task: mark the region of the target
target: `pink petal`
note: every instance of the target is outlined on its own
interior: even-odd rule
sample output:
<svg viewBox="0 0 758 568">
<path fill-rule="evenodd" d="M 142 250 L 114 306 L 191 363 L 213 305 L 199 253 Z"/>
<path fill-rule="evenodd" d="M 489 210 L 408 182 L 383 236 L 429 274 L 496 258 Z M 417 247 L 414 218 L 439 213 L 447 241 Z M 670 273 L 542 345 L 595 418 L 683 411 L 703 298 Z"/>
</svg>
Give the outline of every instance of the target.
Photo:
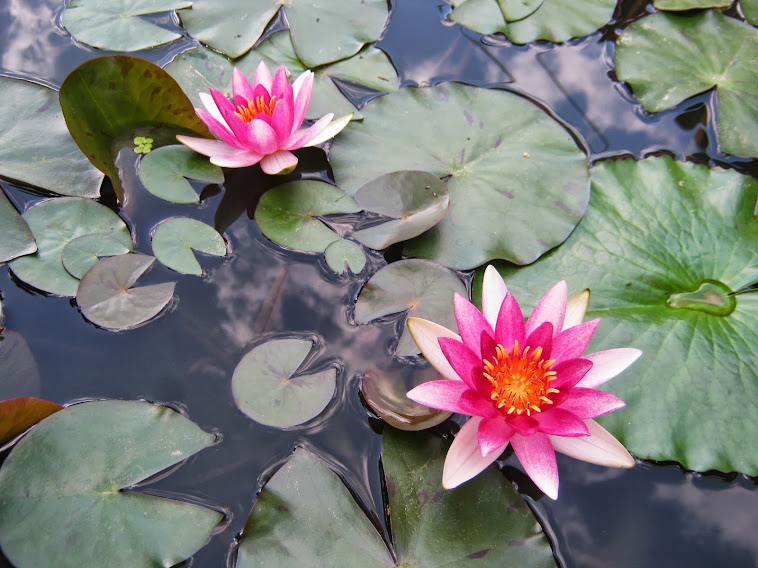
<svg viewBox="0 0 758 568">
<path fill-rule="evenodd" d="M 281 150 L 265 156 L 261 161 L 261 168 L 263 172 L 269 175 L 285 174 L 290 172 L 297 166 L 298 160 L 296 156 L 290 152 L 285 150 Z"/>
<path fill-rule="evenodd" d="M 220 140 L 204 138 L 193 137 L 182 135 L 176 135 L 177 140 L 196 152 L 211 157 L 218 155 L 228 155 L 237 153 L 242 154 L 247 153 L 243 150 L 239 150 L 231 146 Z"/>
<path fill-rule="evenodd" d="M 296 80 L 293 84 L 294 110 L 294 115 L 292 128 L 290 135 L 299 129 L 306 115 L 309 104 L 314 83 L 314 75 L 312 71 L 304 71 Z"/>
<path fill-rule="evenodd" d="M 406 396 L 412 400 L 426 406 L 458 413 L 460 409 L 458 402 L 461 396 L 469 387 L 461 381 L 438 380 L 423 383 L 409 391 Z"/>
<path fill-rule="evenodd" d="M 557 363 L 548 370 L 556 372 L 555 380 L 550 382 L 550 387 L 565 391 L 573 387 L 585 376 L 592 366 L 592 363 L 586 359 L 580 358 Z"/>
<path fill-rule="evenodd" d="M 271 125 L 276 133 L 278 142 L 280 144 L 286 141 L 290 136 L 292 129 L 293 113 L 292 100 L 282 99 L 276 106 L 272 114 L 271 121 Z"/>
<path fill-rule="evenodd" d="M 279 143 L 274 129 L 267 123 L 256 118 L 250 122 L 248 126 L 250 134 L 250 138 L 251 144 L 249 148 L 256 152 L 264 155 L 272 153 L 279 149 Z"/>
<path fill-rule="evenodd" d="M 210 161 L 211 163 L 220 167 L 236 168 L 247 167 L 256 164 L 264 157 L 252 151 L 246 151 L 244 152 L 239 152 L 235 154 L 221 155 L 211 157 Z"/>
<path fill-rule="evenodd" d="M 249 132 L 248 125 L 240 117 L 236 115 L 234 107 L 222 93 L 215 89 L 211 88 L 210 90 L 214 103 L 231 131 L 240 144 L 247 148 L 251 148 L 251 143 L 248 132 Z"/>
<path fill-rule="evenodd" d="M 488 265 L 484 274 L 482 288 L 482 312 L 492 328 L 496 328 L 499 313 L 507 292 L 506 286 L 502 278 L 496 269 L 492 265 Z"/>
<path fill-rule="evenodd" d="M 210 94 L 206 93 L 200 93 L 199 96 L 203 104 L 210 115 L 222 124 L 225 124 L 225 120 L 219 111 L 217 106 L 213 98 Z"/>
<path fill-rule="evenodd" d="M 458 401 L 459 413 L 472 416 L 477 416 L 489 418 L 503 417 L 489 397 L 489 392 L 485 395 L 475 390 L 468 390 L 463 393 Z"/>
<path fill-rule="evenodd" d="M 474 373 L 481 377 L 483 372 L 483 364 L 481 359 L 468 347 L 459 341 L 449 338 L 439 337 L 439 345 L 443 354 L 448 361 L 455 372 L 470 388 L 477 389 L 480 382 L 475 379 Z"/>
<path fill-rule="evenodd" d="M 498 450 L 500 450 L 497 455 L 501 454 L 503 449 L 508 443 L 515 432 L 507 423 L 503 417 L 495 418 L 483 418 L 480 423 L 478 429 L 478 442 L 480 451 L 483 457 L 485 457 Z"/>
<path fill-rule="evenodd" d="M 545 322 L 538 327 L 526 338 L 525 345 L 531 347 L 532 354 L 537 347 L 543 347 L 542 359 L 550 359 L 552 348 L 553 329 L 551 322 Z"/>
<path fill-rule="evenodd" d="M 583 420 L 561 407 L 559 408 L 552 408 L 535 415 L 536 418 L 539 423 L 538 431 L 546 434 L 569 437 L 584 436 L 588 436 L 590 433 Z"/>
<path fill-rule="evenodd" d="M 253 100 L 262 99 L 263 104 L 266 106 L 270 105 L 271 96 L 268 89 L 265 86 L 256 84 L 253 91 Z"/>
<path fill-rule="evenodd" d="M 567 300 L 567 286 L 565 281 L 561 281 L 554 286 L 537 304 L 528 319 L 526 325 L 526 331 L 527 335 L 531 334 L 535 329 L 545 322 L 551 323 L 555 334 L 562 330 L 565 316 Z"/>
<path fill-rule="evenodd" d="M 321 133 L 329 124 L 333 117 L 333 113 L 328 113 L 316 121 L 315 123 L 305 130 L 301 130 L 291 135 L 287 141 L 281 146 L 281 149 L 292 150 L 303 147 L 311 140 Z"/>
<path fill-rule="evenodd" d="M 349 124 L 353 116 L 353 112 L 331 122 L 317 135 L 310 139 L 303 147 L 309 147 L 316 146 L 323 143 L 337 135 L 340 132 Z"/>
<path fill-rule="evenodd" d="M 255 72 L 254 77 L 253 83 L 254 87 L 260 85 L 270 94 L 271 90 L 273 80 L 270 72 L 264 61 L 261 61 Z M 252 96 L 250 99 L 252 100 Z"/>
<path fill-rule="evenodd" d="M 234 135 L 226 125 L 220 122 L 207 112 L 202 109 L 196 108 L 195 111 L 198 116 L 209 128 L 216 136 L 234 148 L 241 150 L 248 150 Z"/>
<path fill-rule="evenodd" d="M 569 392 L 569 396 L 565 401 L 561 403 L 560 408 L 570 411 L 582 419 L 592 418 L 616 410 L 625 406 L 625 403 L 617 397 L 609 393 L 593 389 L 583 388 L 574 388 Z"/>
<path fill-rule="evenodd" d="M 579 324 L 583 322 L 588 306 L 590 298 L 590 289 L 585 289 L 568 299 L 566 308 L 566 312 L 562 331 Z"/>
<path fill-rule="evenodd" d="M 537 433 L 527 438 L 516 433 L 511 440 L 515 452 L 526 473 L 543 493 L 554 500 L 558 498 L 558 487 L 559 483 L 557 465 L 554 451 L 549 438 L 545 434 Z"/>
<path fill-rule="evenodd" d="M 635 465 L 634 459 L 619 441 L 614 438 L 610 433 L 593 420 L 589 419 L 584 421 L 591 436 L 569 438 L 565 437 L 549 436 L 551 443 L 555 450 L 576 459 L 608 467 L 631 468 Z"/>
<path fill-rule="evenodd" d="M 252 86 L 244 75 L 236 66 L 233 70 L 232 88 L 234 103 L 235 107 L 247 103 L 247 101 L 254 99 Z"/>
<path fill-rule="evenodd" d="M 442 480 L 442 486 L 446 489 L 452 489 L 477 475 L 493 463 L 506 448 L 507 444 L 503 445 L 500 452 L 496 450 L 484 457 L 479 449 L 477 432 L 481 418 L 473 418 L 467 421 L 456 436 L 448 452 L 443 469 Z"/>
<path fill-rule="evenodd" d="M 456 292 L 454 298 L 454 305 L 455 317 L 460 335 L 464 344 L 473 350 L 480 360 L 483 356 L 480 350 L 482 332 L 487 333 L 494 338 L 494 331 L 482 314 L 472 303 Z"/>
<path fill-rule="evenodd" d="M 576 386 L 583 387 L 594 387 L 604 383 L 617 375 L 623 371 L 635 361 L 643 352 L 633 348 L 619 348 L 594 353 L 586 355 L 583 358 L 592 362 L 593 366 L 590 370 Z"/>
<path fill-rule="evenodd" d="M 459 376 L 455 372 L 441 350 L 438 339 L 442 337 L 448 337 L 460 341 L 460 336 L 452 331 L 434 322 L 419 318 L 409 317 L 406 324 L 418 348 L 433 367 L 445 378 L 451 380 L 461 380 Z"/>
<path fill-rule="evenodd" d="M 526 334 L 524 318 L 520 307 L 513 294 L 508 293 L 505 298 L 501 306 L 497 319 L 495 334 L 496 342 L 503 346 L 508 351 L 509 351 L 517 340 L 522 349 L 525 345 Z"/>
<path fill-rule="evenodd" d="M 558 333 L 553 340 L 553 346 L 551 352 L 551 358 L 560 361 L 580 357 L 589 343 L 601 319 L 596 319 L 572 327 Z"/>
<path fill-rule="evenodd" d="M 536 419 L 525 414 L 519 415 L 512 414 L 507 416 L 508 424 L 519 434 L 523 436 L 530 436 L 534 434 L 538 431 L 539 423 Z"/>
<path fill-rule="evenodd" d="M 276 97 L 278 99 L 286 99 L 289 94 L 291 101 L 292 88 L 288 80 L 286 67 L 282 65 L 277 70 L 274 76 L 271 88 L 269 91 L 272 97 Z"/>
</svg>

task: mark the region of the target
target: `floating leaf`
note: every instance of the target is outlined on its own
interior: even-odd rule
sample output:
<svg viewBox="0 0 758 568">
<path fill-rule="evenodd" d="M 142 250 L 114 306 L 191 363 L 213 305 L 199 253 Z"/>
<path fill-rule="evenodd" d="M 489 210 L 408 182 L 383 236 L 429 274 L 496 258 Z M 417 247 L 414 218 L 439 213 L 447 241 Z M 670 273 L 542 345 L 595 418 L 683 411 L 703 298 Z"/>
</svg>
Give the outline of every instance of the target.
<svg viewBox="0 0 758 568">
<path fill-rule="evenodd" d="M 363 210 L 383 215 L 394 219 L 356 232 L 351 236 L 366 246 L 378 250 L 386 248 L 392 244 L 416 237 L 436 224 L 446 215 L 450 205 L 450 201 L 447 187 L 439 178 L 426 172 L 405 170 L 383 175 L 363 186 L 355 195 L 356 202 Z"/>
<path fill-rule="evenodd" d="M 150 134 L 156 146 L 174 142 L 176 133 L 190 133 L 210 137 L 210 133 L 205 125 L 196 115 L 191 103 L 174 79 L 159 67 L 145 60 L 122 55 L 95 58 L 85 62 L 69 74 L 61 86 L 60 103 L 71 135 L 93 164 L 110 178 L 119 199 L 123 200 L 123 188 L 113 159 L 122 146 L 131 146 L 135 133 Z"/>
<path fill-rule="evenodd" d="M 714 8 L 721 8 L 730 6 L 733 4 L 733 0 L 654 0 L 654 7 L 659 10 L 678 11 L 682 11 L 695 9 Z"/>
<path fill-rule="evenodd" d="M 35 237 L 38 249 L 36 254 L 24 256 L 11 261 L 10 268 L 17 277 L 34 287 L 44 291 L 63 296 L 74 296 L 79 282 L 65 270 L 62 260 L 62 251 L 69 242 L 84 235 L 95 234 L 110 234 L 123 243 L 131 243 L 131 238 L 127 226 L 115 213 L 106 207 L 90 200 L 72 197 L 45 200 L 28 209 L 23 216 Z"/>
<path fill-rule="evenodd" d="M 306 449 L 299 448 L 284 466 L 278 470 L 261 491 L 245 526 L 239 547 L 236 568 L 310 566 L 358 567 L 365 568 L 391 568 L 396 566 L 384 541 L 339 477 L 328 468 L 321 460 Z"/>
<path fill-rule="evenodd" d="M 493 258 L 503 258 L 522 264 L 529 263 L 565 240 L 583 215 L 589 198 L 589 178 L 586 159 L 570 135 L 544 111 L 521 97 L 504 91 L 479 89 L 458 84 L 444 84 L 429 88 L 407 88 L 372 101 L 363 109 L 364 121 L 347 126 L 334 141 L 329 155 L 337 184 L 352 196 L 369 181 L 389 172 L 406 169 L 422 169 L 447 180 L 451 205 L 446 217 L 422 236 L 406 245 L 404 253 L 409 256 L 429 258 L 452 268 L 465 269 L 476 267 Z"/>
<path fill-rule="evenodd" d="M 133 245 L 130 238 L 124 239 L 112 234 L 93 233 L 78 237 L 68 242 L 62 249 L 62 262 L 65 269 L 75 278 L 80 279 L 100 258 L 128 253 L 132 251 Z"/>
<path fill-rule="evenodd" d="M 98 197 L 103 176 L 80 151 L 69 132 L 62 114 L 57 91 L 22 80 L 0 76 L 0 90 L 3 94 L 3 103 L 0 107 L 0 132 L 3 142 L 0 146 L 0 176 L 51 191 L 59 194 L 91 198 Z"/>
<path fill-rule="evenodd" d="M 384 428 L 382 461 L 388 496 L 393 541 L 399 565 L 417 568 L 436 568 L 444 566 L 487 568 L 555 568 L 555 562 L 549 542 L 529 508 L 512 486 L 493 466 L 454 490 L 444 490 L 441 485 L 443 463 L 450 443 L 430 434 L 401 432 L 390 428 Z"/>
<path fill-rule="evenodd" d="M 348 268 L 354 274 L 359 274 L 364 269 L 366 262 L 366 257 L 360 245 L 345 239 L 338 239 L 329 244 L 324 251 L 326 263 L 336 274 L 344 274 Z"/>
<path fill-rule="evenodd" d="M 754 25 L 758 25 L 758 0 L 740 0 L 740 4 L 743 13 L 748 22 Z"/>
<path fill-rule="evenodd" d="M 660 12 L 642 18 L 630 25 L 617 40 L 616 59 L 617 76 L 631 86 L 635 96 L 648 111 L 655 112 L 674 107 L 689 97 L 715 87 L 718 95 L 718 133 L 721 146 L 725 152 L 746 156 L 758 157 L 758 83 L 755 79 L 758 74 L 758 30 L 745 23 L 712 10 L 708 10 L 695 14 L 680 14 Z"/>
<path fill-rule="evenodd" d="M 330 368 L 316 373 L 295 375 L 313 347 L 313 342 L 309 340 L 290 338 L 272 340 L 257 346 L 245 355 L 235 369 L 232 379 L 232 391 L 237 406 L 249 417 L 259 423 L 280 428 L 292 427 L 306 422 L 318 416 L 328 404 L 334 394 L 336 386 L 336 368 Z"/>
<path fill-rule="evenodd" d="M 33 253 L 37 250 L 36 242 L 32 233 L 23 217 L 19 214 L 0 188 L 0 262 L 6 262 L 17 257 Z"/>
<path fill-rule="evenodd" d="M 539 40 L 561 42 L 591 34 L 611 20 L 616 4 L 616 0 L 545 0 L 529 14 L 525 15 L 537 3 L 520 0 L 451 0 L 455 8 L 448 18 L 479 33 L 486 34 L 503 33 L 512 43 L 525 44 Z M 522 10 L 514 9 L 520 4 L 524 5 Z"/>
<path fill-rule="evenodd" d="M 0 546 L 11 563 L 18 568 L 76 568 L 117 564 L 121 566 L 173 566 L 194 554 L 206 541 L 221 518 L 219 513 L 190 503 L 143 494 L 130 489 L 135 484 L 183 460 L 211 444 L 215 438 L 175 411 L 145 402 L 98 401 L 74 405 L 54 414 L 39 424 L 17 444 L 0 469 Z"/>
<path fill-rule="evenodd" d="M 374 274 L 360 291 L 355 305 L 354 316 L 357 323 L 362 324 L 390 314 L 405 312 L 407 317 L 417 317 L 431 320 L 452 330 L 457 331 L 453 310 L 453 297 L 456 292 L 464 296 L 468 294 L 466 287 L 455 273 L 433 262 L 419 259 L 408 259 L 389 264 Z M 401 357 L 418 354 L 419 350 L 405 326 L 403 317 L 403 331 L 397 347 L 397 355 Z"/>
<path fill-rule="evenodd" d="M 184 26 L 192 37 L 233 58 L 237 58 L 248 51 L 259 39 L 269 21 L 283 7 L 289 24 L 298 58 L 311 68 L 352 56 L 366 44 L 376 40 L 384 27 L 389 11 L 385 0 L 330 0 L 317 4 L 304 0 L 194 0 L 192 9 L 179 11 Z"/>
<path fill-rule="evenodd" d="M 434 368 L 428 368 L 421 372 L 412 367 L 405 367 L 405 371 L 401 377 L 399 373 L 390 374 L 373 367 L 367 370 L 361 381 L 361 394 L 368 405 L 380 418 L 395 428 L 411 431 L 421 430 L 433 427 L 445 421 L 452 413 L 431 408 L 414 402 L 405 395 L 410 389 L 422 383 L 439 378 L 439 374 Z"/>
<path fill-rule="evenodd" d="M 312 180 L 304 180 L 282 184 L 271 189 L 262 196 L 255 211 L 255 220 L 260 230 L 266 237 L 280 245 L 304 252 L 324 252 L 328 245 L 341 237 L 320 220 L 316 216 L 335 214 L 355 213 L 361 210 L 353 199 L 338 188 L 324 182 Z"/>
<path fill-rule="evenodd" d="M 170 145 L 152 151 L 141 160 L 139 168 L 139 178 L 149 192 L 159 198 L 175 203 L 185 204 L 199 202 L 199 196 L 185 178 L 219 184 L 224 182 L 224 175 L 222 169 L 210 163 L 207 157 L 202 156 L 182 145 Z"/>
<path fill-rule="evenodd" d="M 111 329 L 127 329 L 142 324 L 157 315 L 173 297 L 175 282 L 151 285 L 137 288 L 130 288 L 136 281 L 154 262 L 155 257 L 139 254 L 125 254 L 104 259 L 95 264 L 82 278 L 76 296 L 77 302 L 84 316 L 90 321 L 101 327 Z"/>
<path fill-rule="evenodd" d="M 62 15 L 62 24 L 78 41 L 97 48 L 114 51 L 137 51 L 168 43 L 181 37 L 181 35 L 152 24 L 138 16 L 171 11 L 192 6 L 192 2 L 188 0 L 73 0 L 66 5 Z"/>
<path fill-rule="evenodd" d="M 40 380 L 38 368 L 33 355 L 26 341 L 22 335 L 12 330 L 4 329 L 0 335 L 0 399 L 6 399 L 32 396 L 38 394 L 40 387 Z"/>
<path fill-rule="evenodd" d="M 215 229 L 200 221 L 188 218 L 172 218 L 161 222 L 155 230 L 152 241 L 153 251 L 158 260 L 166 266 L 180 273 L 187 274 L 202 275 L 202 268 L 194 255 L 193 250 L 216 256 L 225 256 L 227 251 L 226 244 L 223 238 Z"/>
<path fill-rule="evenodd" d="M 49 401 L 28 397 L 23 397 L 0 401 L 0 446 L 22 433 L 45 418 L 62 409 L 61 405 Z"/>
<path fill-rule="evenodd" d="M 758 471 L 758 447 L 753 436 L 758 422 L 758 407 L 745 402 L 758 399 L 758 294 L 726 295 L 758 281 L 758 223 L 753 215 L 758 186 L 755 180 L 731 171 L 677 162 L 665 156 L 637 162 L 629 159 L 599 163 L 593 170 L 592 201 L 586 217 L 563 246 L 527 268 L 500 267 L 509 289 L 519 298 L 526 312 L 557 279 L 566 279 L 570 291 L 588 288 L 593 292 L 586 319 L 603 318 L 588 352 L 617 347 L 637 347 L 644 355 L 620 377 L 606 384 L 608 389 L 626 402 L 625 409 L 597 419 L 631 451 L 641 458 L 678 461 L 690 470 L 740 471 L 754 476 Z M 734 414 L 720 409 L 737 409 Z"/>
</svg>

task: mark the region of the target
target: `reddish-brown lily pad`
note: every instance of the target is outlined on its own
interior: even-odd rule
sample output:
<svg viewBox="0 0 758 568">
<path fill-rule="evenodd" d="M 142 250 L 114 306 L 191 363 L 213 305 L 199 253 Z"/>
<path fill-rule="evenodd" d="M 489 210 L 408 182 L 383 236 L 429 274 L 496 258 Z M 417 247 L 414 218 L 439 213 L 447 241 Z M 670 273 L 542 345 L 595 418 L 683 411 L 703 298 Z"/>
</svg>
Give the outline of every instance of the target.
<svg viewBox="0 0 758 568">
<path fill-rule="evenodd" d="M 8 400 L 0 401 L 0 445 L 12 439 L 40 421 L 63 408 L 64 407 L 52 402 L 40 399 L 28 397 L 21 397 Z"/>
</svg>

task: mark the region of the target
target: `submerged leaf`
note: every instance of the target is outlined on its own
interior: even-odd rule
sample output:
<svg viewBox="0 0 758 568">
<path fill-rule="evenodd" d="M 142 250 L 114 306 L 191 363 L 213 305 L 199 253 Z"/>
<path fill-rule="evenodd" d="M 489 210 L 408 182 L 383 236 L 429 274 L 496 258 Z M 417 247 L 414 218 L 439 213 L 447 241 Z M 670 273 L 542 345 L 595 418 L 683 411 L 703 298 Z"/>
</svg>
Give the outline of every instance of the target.
<svg viewBox="0 0 758 568">
<path fill-rule="evenodd" d="M 192 250 L 216 256 L 225 256 L 227 251 L 226 243 L 223 238 L 215 229 L 200 221 L 188 218 L 172 218 L 161 222 L 155 230 L 152 241 L 153 251 L 157 259 L 166 266 L 180 273 L 187 274 L 201 275 L 203 271 Z"/>
<path fill-rule="evenodd" d="M 33 253 L 38 249 L 33 235 L 26 222 L 10 202 L 0 188 L 0 262 L 6 262 L 20 256 Z"/>
<path fill-rule="evenodd" d="M 17 332 L 5 328 L 0 335 L 0 400 L 13 398 L 34 396 L 38 394 L 40 389 L 40 380 L 39 371 L 32 352 L 23 336 Z"/>
</svg>

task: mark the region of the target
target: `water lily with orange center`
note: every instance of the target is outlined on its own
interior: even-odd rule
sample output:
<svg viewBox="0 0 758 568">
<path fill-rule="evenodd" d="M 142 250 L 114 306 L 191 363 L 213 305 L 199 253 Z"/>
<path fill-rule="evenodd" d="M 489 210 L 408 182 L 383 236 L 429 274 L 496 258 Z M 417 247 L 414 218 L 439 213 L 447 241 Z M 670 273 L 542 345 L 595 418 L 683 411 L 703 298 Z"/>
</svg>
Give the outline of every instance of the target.
<svg viewBox="0 0 758 568">
<path fill-rule="evenodd" d="M 456 294 L 454 301 L 455 316 L 460 335 L 434 322 L 409 317 L 408 327 L 421 352 L 445 379 L 425 383 L 408 392 L 408 398 L 430 407 L 471 416 L 454 439 L 445 461 L 442 483 L 448 490 L 472 478 L 497 459 L 510 443 L 524 469 L 538 487 L 552 499 L 557 499 L 559 482 L 555 451 L 589 462 L 614 467 L 634 467 L 634 459 L 620 443 L 592 418 L 625 406 L 615 395 L 594 389 L 624 370 L 642 354 L 637 348 L 619 348 L 583 355 L 600 320 L 583 322 L 589 293 L 568 300 L 566 282 L 559 282 L 540 300 L 526 322 L 519 305 L 496 270 L 490 265 L 484 275 L 481 312 L 468 300 Z"/>
<path fill-rule="evenodd" d="M 251 85 L 242 72 L 234 67 L 232 84 L 233 101 L 228 100 L 220 91 L 210 88 L 210 95 L 201 92 L 200 97 L 206 109 L 195 108 L 196 113 L 219 140 L 179 135 L 177 139 L 193 150 L 210 157 L 211 163 L 223 167 L 246 167 L 259 163 L 266 174 L 287 174 L 296 167 L 298 160 L 291 150 L 321 144 L 338 134 L 350 121 L 352 114 L 333 121 L 334 115 L 329 113 L 307 128 L 300 129 L 304 121 L 313 88 L 314 75 L 312 71 L 305 71 L 291 84 L 288 79 L 286 67 L 281 66 L 273 77 L 265 63 L 260 62 Z"/>
</svg>

